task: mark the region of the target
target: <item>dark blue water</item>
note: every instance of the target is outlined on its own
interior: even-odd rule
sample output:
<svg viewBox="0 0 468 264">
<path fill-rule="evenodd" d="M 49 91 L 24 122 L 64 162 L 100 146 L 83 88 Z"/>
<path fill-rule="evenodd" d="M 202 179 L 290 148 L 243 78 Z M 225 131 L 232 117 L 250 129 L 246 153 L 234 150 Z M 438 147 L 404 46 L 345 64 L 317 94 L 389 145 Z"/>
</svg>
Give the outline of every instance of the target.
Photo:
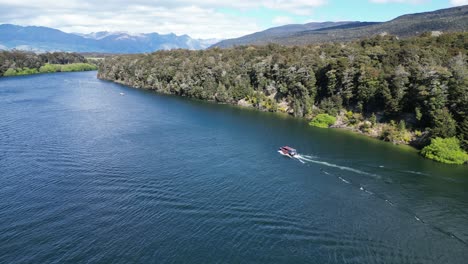
<svg viewBox="0 0 468 264">
<path fill-rule="evenodd" d="M 466 263 L 468 255 L 468 167 L 443 165 L 419 157 L 415 151 L 342 131 L 310 128 L 305 122 L 288 117 L 156 94 L 97 80 L 94 72 L 65 73 L 0 79 L 0 263 L 7 263 L 255 263 Z M 276 152 L 278 147 L 286 144 L 296 147 L 302 156 L 301 160 L 285 158 Z"/>
</svg>

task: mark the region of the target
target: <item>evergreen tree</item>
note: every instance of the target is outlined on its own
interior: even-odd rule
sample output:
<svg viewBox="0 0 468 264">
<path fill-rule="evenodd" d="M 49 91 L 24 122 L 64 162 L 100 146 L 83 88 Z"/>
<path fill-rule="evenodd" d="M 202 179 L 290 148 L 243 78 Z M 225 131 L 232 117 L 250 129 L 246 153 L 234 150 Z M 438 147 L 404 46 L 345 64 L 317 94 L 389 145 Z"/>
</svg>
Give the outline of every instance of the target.
<svg viewBox="0 0 468 264">
<path fill-rule="evenodd" d="M 432 135 L 434 137 L 438 137 L 447 138 L 452 137 L 456 135 L 456 122 L 455 122 L 447 108 L 443 108 L 436 111 L 435 112 L 433 124 Z"/>
</svg>

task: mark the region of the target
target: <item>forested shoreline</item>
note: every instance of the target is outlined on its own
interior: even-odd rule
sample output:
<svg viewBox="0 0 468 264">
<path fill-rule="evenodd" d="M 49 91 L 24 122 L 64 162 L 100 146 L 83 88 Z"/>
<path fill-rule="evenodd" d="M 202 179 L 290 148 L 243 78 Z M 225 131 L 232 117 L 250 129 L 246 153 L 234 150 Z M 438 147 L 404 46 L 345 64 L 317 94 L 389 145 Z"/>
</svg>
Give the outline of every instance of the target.
<svg viewBox="0 0 468 264">
<path fill-rule="evenodd" d="M 0 51 L 0 76 L 13 76 L 35 74 L 41 73 L 62 72 L 82 71 L 97 70 L 97 66 L 93 63 L 89 61 L 83 56 L 76 53 L 58 52 L 35 54 L 37 53 L 14 50 L 12 51 Z"/>
<path fill-rule="evenodd" d="M 396 143 L 411 144 L 420 148 L 428 145 L 421 155 L 446 163 L 465 163 L 468 159 L 466 152 L 468 148 L 468 33 L 447 33 L 436 37 L 428 33 L 417 37 L 401 40 L 393 36 L 379 36 L 348 43 L 333 43 L 296 47 L 269 45 L 261 47 L 245 46 L 228 49 L 210 49 L 202 51 L 177 50 L 156 52 L 151 54 L 123 55 L 106 58 L 99 66 L 98 77 L 138 88 L 149 89 L 164 93 L 220 102 L 254 107 L 262 111 L 283 112 L 313 120 L 312 125 L 327 115 L 333 117 L 328 125 L 343 127 Z"/>
</svg>

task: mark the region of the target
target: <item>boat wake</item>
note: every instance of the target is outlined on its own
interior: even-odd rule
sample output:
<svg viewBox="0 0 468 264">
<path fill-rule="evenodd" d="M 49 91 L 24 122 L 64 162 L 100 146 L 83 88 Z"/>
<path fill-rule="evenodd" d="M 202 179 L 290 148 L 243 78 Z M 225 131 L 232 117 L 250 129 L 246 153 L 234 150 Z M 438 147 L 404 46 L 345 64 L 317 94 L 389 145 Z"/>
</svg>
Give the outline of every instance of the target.
<svg viewBox="0 0 468 264">
<path fill-rule="evenodd" d="M 457 240 L 465 245 L 468 245 L 468 243 L 458 236 L 437 226 L 436 226 L 425 221 L 420 217 L 412 210 L 401 205 L 396 204 L 384 195 L 373 192 L 368 189 L 362 185 L 354 182 L 350 180 L 346 179 L 337 173 L 328 172 L 323 169 L 320 169 L 321 173 L 326 174 L 324 175 L 334 176 L 342 182 L 355 188 L 369 196 L 375 197 L 383 201 L 392 207 L 411 216 L 418 222 L 422 224 L 426 225 L 432 229 L 437 231 Z M 358 174 L 371 176 L 373 177 L 380 178 L 380 176 L 378 175 L 366 172 L 356 169 L 327 162 L 318 160 L 313 156 L 298 154 L 293 157 L 293 158 L 304 164 L 309 162 L 343 170 L 353 172 Z"/>
<path fill-rule="evenodd" d="M 382 177 L 376 174 L 366 172 L 356 169 L 350 167 L 342 166 L 335 164 L 323 161 L 317 160 L 316 157 L 307 155 L 298 154 L 293 157 L 302 163 L 304 163 L 308 162 L 322 165 L 348 171 L 363 175 L 371 176 L 376 178 L 380 178 Z"/>
</svg>

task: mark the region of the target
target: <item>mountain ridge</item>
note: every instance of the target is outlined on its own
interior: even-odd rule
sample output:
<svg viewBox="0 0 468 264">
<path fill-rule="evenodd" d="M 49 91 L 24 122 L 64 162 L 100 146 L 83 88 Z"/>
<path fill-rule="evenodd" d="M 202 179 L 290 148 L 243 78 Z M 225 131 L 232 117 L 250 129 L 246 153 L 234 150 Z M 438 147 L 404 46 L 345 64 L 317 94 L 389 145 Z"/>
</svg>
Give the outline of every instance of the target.
<svg viewBox="0 0 468 264">
<path fill-rule="evenodd" d="M 344 22 L 340 25 L 319 28 L 285 33 L 271 34 L 265 37 L 271 29 L 255 33 L 238 38 L 224 40 L 212 46 L 215 47 L 226 48 L 239 45 L 265 45 L 271 43 L 286 45 L 304 45 L 316 43 L 331 42 L 350 41 L 381 34 L 391 34 L 400 37 L 408 37 L 415 36 L 424 32 L 432 31 L 451 32 L 465 32 L 468 28 L 468 5 L 461 6 L 420 13 L 406 14 L 385 22 Z"/>
<path fill-rule="evenodd" d="M 194 39 L 187 35 L 178 36 L 174 33 L 166 34 L 153 33 L 139 34 L 133 34 L 126 32 L 111 32 L 103 31 L 84 34 L 74 33 L 68 33 L 52 28 L 40 26 L 21 26 L 10 24 L 0 24 L 0 46 L 4 49 L 15 49 L 45 52 L 50 51 L 83 52 L 122 53 L 144 53 L 167 49 L 175 49 L 179 48 L 195 50 L 200 49 L 204 49 L 218 41 L 214 40 Z"/>
</svg>

